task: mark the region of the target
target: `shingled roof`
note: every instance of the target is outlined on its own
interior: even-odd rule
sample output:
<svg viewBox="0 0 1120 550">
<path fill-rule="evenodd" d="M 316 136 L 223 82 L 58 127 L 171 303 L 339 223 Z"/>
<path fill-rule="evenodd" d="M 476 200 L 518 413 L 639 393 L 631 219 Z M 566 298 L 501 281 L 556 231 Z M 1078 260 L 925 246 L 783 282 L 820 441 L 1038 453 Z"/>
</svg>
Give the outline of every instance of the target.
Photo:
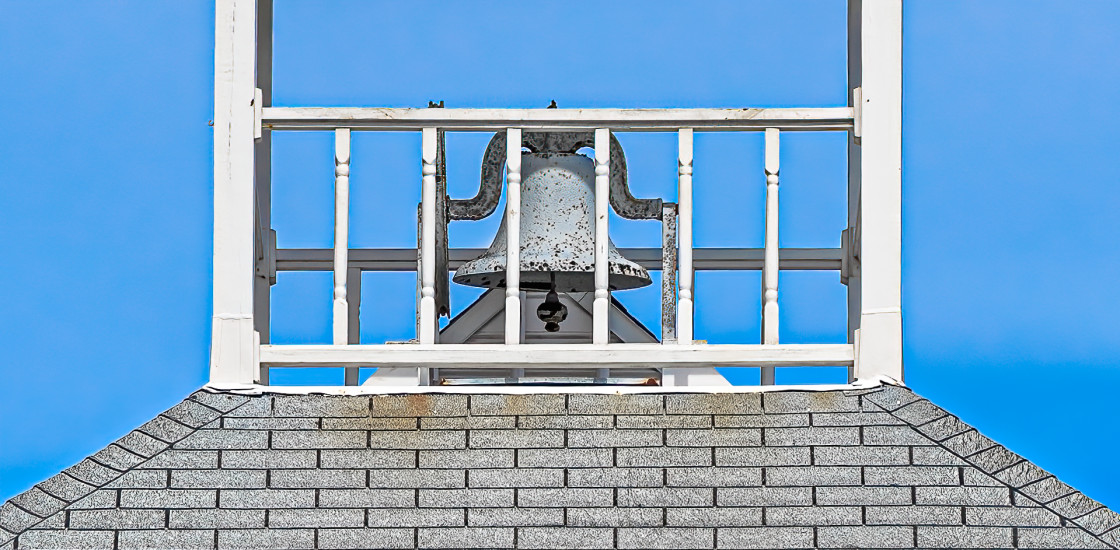
<svg viewBox="0 0 1120 550">
<path fill-rule="evenodd" d="M 522 395 L 472 393 L 343 396 L 215 393 L 202 390 L 87 459 L 6 502 L 0 509 L 0 549 L 61 548 L 786 548 L 1119 548 L 1120 517 L 906 388 L 886 385 L 867 389 L 706 393 L 546 393 Z"/>
</svg>

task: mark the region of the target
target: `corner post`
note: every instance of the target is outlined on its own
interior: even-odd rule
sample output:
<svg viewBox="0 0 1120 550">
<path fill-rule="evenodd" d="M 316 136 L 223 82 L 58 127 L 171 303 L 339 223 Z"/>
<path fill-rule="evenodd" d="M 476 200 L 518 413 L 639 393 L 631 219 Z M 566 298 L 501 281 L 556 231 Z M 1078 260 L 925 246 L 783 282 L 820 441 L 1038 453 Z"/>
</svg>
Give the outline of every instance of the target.
<svg viewBox="0 0 1120 550">
<path fill-rule="evenodd" d="M 855 282 L 859 288 L 860 313 L 856 355 L 857 359 L 855 376 L 860 379 L 882 374 L 902 382 L 903 376 L 901 295 L 901 167 L 902 109 L 902 0 L 852 0 L 859 20 L 859 99 L 857 124 L 860 130 L 857 161 L 859 166 L 858 217 L 859 277 Z"/>
<path fill-rule="evenodd" d="M 256 0 L 216 0 L 215 56 L 214 167 L 214 207 L 213 310 L 210 381 L 222 383 L 253 383 L 259 375 L 254 322 L 255 250 L 255 129 L 257 9 Z"/>
</svg>

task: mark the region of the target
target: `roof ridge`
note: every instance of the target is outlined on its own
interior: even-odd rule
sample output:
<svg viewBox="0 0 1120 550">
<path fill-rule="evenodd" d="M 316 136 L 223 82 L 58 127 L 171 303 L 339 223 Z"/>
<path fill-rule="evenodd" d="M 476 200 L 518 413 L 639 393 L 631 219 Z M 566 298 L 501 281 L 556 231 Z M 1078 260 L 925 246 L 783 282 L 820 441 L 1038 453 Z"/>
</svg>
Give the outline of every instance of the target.
<svg viewBox="0 0 1120 550">
<path fill-rule="evenodd" d="M 112 483 L 137 467 L 149 461 L 213 421 L 237 409 L 249 401 L 248 397 L 202 390 L 197 390 L 178 403 L 157 415 L 154 419 L 129 432 L 76 464 L 12 497 L 0 505 L 0 545 L 5 545 L 23 533 L 48 520 L 88 496 Z M 234 401 L 233 406 L 223 407 L 222 401 Z"/>
<path fill-rule="evenodd" d="M 1010 488 L 1013 493 L 1035 503 L 1062 518 L 1063 523 L 1075 526 L 1111 548 L 1120 550 L 1120 515 L 1061 481 L 1057 477 L 984 435 L 977 429 L 905 386 L 884 385 L 877 390 L 862 394 L 863 398 L 893 417 L 901 421 L 946 451 Z"/>
</svg>

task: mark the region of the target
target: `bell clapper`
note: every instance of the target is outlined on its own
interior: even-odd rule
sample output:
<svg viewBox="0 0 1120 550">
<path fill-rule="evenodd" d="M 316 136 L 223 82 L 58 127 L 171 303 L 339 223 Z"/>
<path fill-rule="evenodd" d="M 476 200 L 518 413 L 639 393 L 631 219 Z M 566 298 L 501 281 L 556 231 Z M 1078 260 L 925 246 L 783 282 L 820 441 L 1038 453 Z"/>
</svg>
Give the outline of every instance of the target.
<svg viewBox="0 0 1120 550">
<path fill-rule="evenodd" d="M 546 331 L 551 332 L 558 332 L 560 328 L 559 323 L 563 322 L 566 318 L 568 313 L 567 308 L 564 304 L 560 303 L 556 290 L 555 273 L 550 273 L 550 290 L 546 296 L 545 301 L 537 308 L 536 312 L 539 319 L 544 322 Z"/>
</svg>

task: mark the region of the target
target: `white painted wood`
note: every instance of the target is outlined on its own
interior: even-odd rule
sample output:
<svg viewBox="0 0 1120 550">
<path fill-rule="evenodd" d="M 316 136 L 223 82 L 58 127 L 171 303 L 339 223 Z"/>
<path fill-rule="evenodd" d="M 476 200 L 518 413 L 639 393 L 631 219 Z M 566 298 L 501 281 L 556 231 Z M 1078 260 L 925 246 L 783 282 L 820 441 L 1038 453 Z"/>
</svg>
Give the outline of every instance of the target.
<svg viewBox="0 0 1120 550">
<path fill-rule="evenodd" d="M 609 259 L 608 255 L 609 239 L 608 225 L 609 221 L 610 141 L 610 129 L 600 128 L 594 132 L 595 166 L 595 226 L 594 231 L 595 269 L 594 276 L 595 288 L 593 314 L 593 344 L 605 344 L 609 342 L 609 316 L 610 302 L 609 279 Z"/>
<path fill-rule="evenodd" d="M 275 233 L 271 228 L 271 131 L 264 130 L 254 144 L 255 158 L 261 160 L 255 163 L 255 179 L 257 242 L 256 258 L 258 263 L 254 280 L 254 324 L 261 343 L 270 343 L 270 303 L 271 285 L 275 283 Z M 273 0 L 257 0 L 256 85 L 259 92 L 254 103 L 262 108 L 271 106 L 272 90 L 272 36 Z M 254 121 L 255 131 L 259 128 L 260 119 Z M 267 381 L 258 377 L 258 382 L 263 383 Z M 261 113 L 255 113 L 256 118 Z"/>
<path fill-rule="evenodd" d="M 762 270 L 764 261 L 764 248 L 693 248 L 693 270 L 700 271 Z M 363 249 L 350 249 L 348 255 L 350 265 L 368 271 L 394 271 L 415 272 L 417 263 L 417 249 Z M 779 252 L 781 270 L 828 270 L 835 271 L 841 268 L 843 250 L 839 248 L 781 248 Z M 329 271 L 333 269 L 333 251 L 329 249 L 278 249 L 277 270 L 282 271 Z M 618 248 L 623 256 L 647 269 L 663 269 L 662 248 Z M 449 269 L 453 270 L 484 253 L 487 249 L 477 248 L 454 248 L 449 251 Z"/>
<path fill-rule="evenodd" d="M 437 128 L 427 127 L 422 129 L 422 192 L 421 215 L 421 291 L 418 338 L 421 344 L 432 344 L 436 342 L 437 322 L 435 297 L 436 257 L 435 247 L 436 217 L 435 213 L 436 203 L 436 182 Z"/>
<path fill-rule="evenodd" d="M 764 165 L 766 188 L 765 220 L 764 263 L 762 282 L 762 312 L 761 327 L 763 344 L 779 344 L 779 316 L 778 293 L 779 265 L 779 172 L 780 138 L 779 130 L 771 127 L 765 131 L 765 146 Z M 775 381 L 774 366 L 764 366 L 761 370 L 760 380 L 762 385 L 773 385 Z"/>
<path fill-rule="evenodd" d="M 853 112 L 850 107 L 801 108 L 683 109 L 428 109 L 367 107 L 272 107 L 264 109 L 262 116 L 265 128 L 319 130 L 347 127 L 357 130 L 417 130 L 433 126 L 452 131 L 501 131 L 508 128 L 560 130 L 610 128 L 616 131 L 676 131 L 681 128 L 693 128 L 706 131 L 737 130 L 761 131 L 767 128 L 779 128 L 783 130 L 846 130 L 852 127 Z"/>
<path fill-rule="evenodd" d="M 693 172 L 693 131 L 690 127 L 678 130 L 678 208 L 679 276 L 678 274 L 679 296 L 677 310 L 677 338 L 679 344 L 692 344 L 694 337 L 693 330 L 694 310 L 693 287 L 694 275 L 692 170 Z"/>
<path fill-rule="evenodd" d="M 595 344 L 547 344 L 516 346 L 501 344 L 449 344 L 429 345 L 407 344 L 334 346 L 330 345 L 261 345 L 261 363 L 270 367 L 315 367 L 329 365 L 372 367 L 413 367 L 420 365 L 436 368 L 519 368 L 530 364 L 535 369 L 558 369 L 585 368 L 589 365 L 597 365 L 603 368 L 710 368 L 714 366 L 758 367 L 763 365 L 808 366 L 844 366 L 853 362 L 853 346 L 848 344 L 725 345 L 687 344 L 666 347 L 658 343 L 644 344 Z"/>
<path fill-rule="evenodd" d="M 210 368 L 210 381 L 222 383 L 251 383 L 260 377 L 259 366 L 255 363 L 254 291 L 255 265 L 255 188 L 254 101 L 256 93 L 256 0 L 216 0 L 215 49 L 214 185 L 213 315 Z"/>
<path fill-rule="evenodd" d="M 362 284 L 361 269 L 356 267 L 349 267 L 348 272 L 347 287 L 348 309 L 348 333 L 347 344 L 360 344 L 360 309 Z M 357 367 L 345 368 L 344 379 L 344 385 L 354 386 L 359 384 L 359 371 Z"/>
<path fill-rule="evenodd" d="M 507 190 L 505 220 L 507 226 L 506 261 L 505 320 L 505 343 L 510 344 L 520 344 L 523 334 L 521 325 L 520 258 L 521 187 L 522 138 L 521 129 L 509 128 L 506 134 L 506 170 Z"/>
<path fill-rule="evenodd" d="M 863 0 L 860 7 L 861 33 L 860 40 L 862 107 L 861 111 L 860 162 L 861 182 L 859 223 L 860 255 L 860 361 L 856 368 L 856 376 L 861 379 L 882 375 L 901 381 L 903 377 L 901 297 L 901 174 L 902 96 L 902 0 Z"/>
<path fill-rule="evenodd" d="M 333 299 L 333 341 L 335 345 L 349 344 L 349 325 L 350 313 L 347 298 L 347 278 L 349 271 L 348 261 L 349 193 L 349 177 L 351 149 L 350 129 L 341 128 L 335 131 L 335 199 L 334 256 L 333 266 L 334 276 Z"/>
<path fill-rule="evenodd" d="M 714 368 L 663 368 L 661 384 L 664 388 L 684 387 L 732 387 L 731 383 Z"/>
</svg>

